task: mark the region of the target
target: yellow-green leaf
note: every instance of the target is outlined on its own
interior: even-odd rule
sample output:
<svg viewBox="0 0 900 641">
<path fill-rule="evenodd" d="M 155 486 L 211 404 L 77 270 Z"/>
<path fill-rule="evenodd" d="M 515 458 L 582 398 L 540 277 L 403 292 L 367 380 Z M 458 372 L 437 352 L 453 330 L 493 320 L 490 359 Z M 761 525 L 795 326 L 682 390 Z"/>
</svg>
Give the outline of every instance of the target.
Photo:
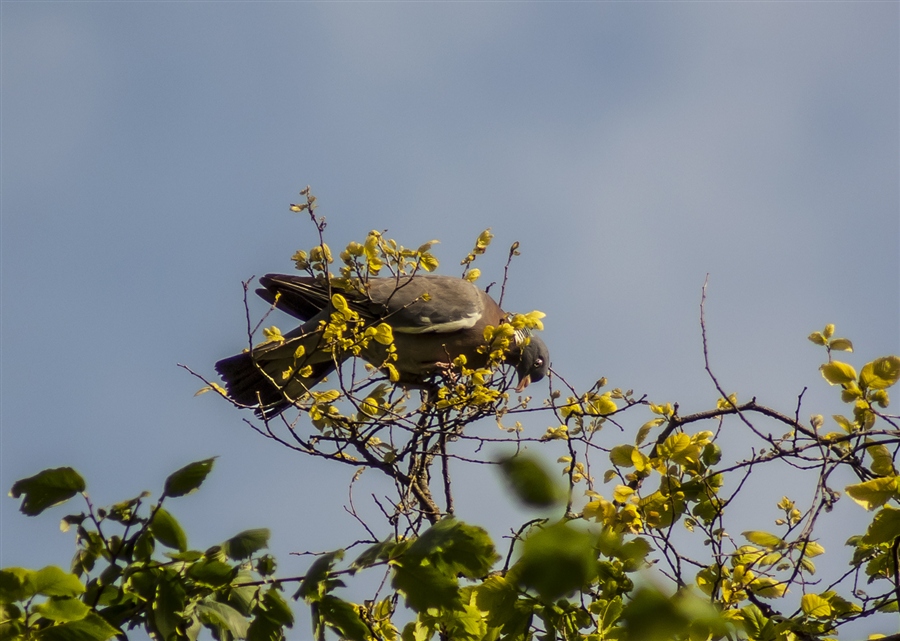
<svg viewBox="0 0 900 641">
<path fill-rule="evenodd" d="M 808 336 L 808 340 L 818 345 L 824 346 L 827 342 L 826 339 L 822 333 L 817 331 L 812 333 Z"/>
<path fill-rule="evenodd" d="M 804 551 L 805 555 L 809 557 L 814 557 L 822 554 L 826 551 L 823 546 L 817 542 L 811 541 L 806 544 Z"/>
<path fill-rule="evenodd" d="M 887 356 L 875 360 L 865 365 L 862 370 L 860 376 L 860 383 L 862 387 L 869 389 L 886 389 L 894 385 L 900 377 L 900 357 L 894 356 Z"/>
<path fill-rule="evenodd" d="M 783 539 L 773 534 L 762 531 L 746 531 L 742 533 L 745 538 L 751 542 L 764 547 L 771 549 L 782 546 L 784 543 Z"/>
<path fill-rule="evenodd" d="M 439 266 L 439 262 L 437 258 L 432 254 L 428 253 L 424 253 L 420 255 L 420 264 L 424 270 L 428 272 L 432 272 L 436 270 Z"/>
<path fill-rule="evenodd" d="M 624 503 L 634 494 L 634 490 L 628 486 L 622 485 L 618 485 L 615 489 L 613 495 L 614 501 L 620 503 Z"/>
<path fill-rule="evenodd" d="M 464 279 L 470 282 L 475 282 L 479 278 L 481 274 L 481 270 L 477 269 L 472 269 L 467 272 Z"/>
<path fill-rule="evenodd" d="M 862 538 L 862 542 L 871 545 L 876 545 L 893 541 L 896 537 L 900 536 L 900 509 L 896 509 L 889 506 L 885 506 L 875 515 L 865 534 Z"/>
<path fill-rule="evenodd" d="M 647 422 L 639 428 L 635 438 L 635 445 L 641 445 L 646 438 L 650 431 L 652 429 L 662 424 L 666 420 L 662 418 L 654 419 Z"/>
<path fill-rule="evenodd" d="M 896 472 L 893 465 L 893 460 L 889 449 L 883 444 L 874 444 L 867 447 L 866 450 L 872 458 L 871 471 L 880 476 L 895 476 Z"/>
<path fill-rule="evenodd" d="M 833 415 L 832 417 L 841 427 L 845 432 L 850 433 L 854 432 L 854 428 L 851 422 L 845 417 L 841 415 Z"/>
<path fill-rule="evenodd" d="M 851 365 L 837 361 L 833 361 L 823 365 L 819 368 L 824 378 L 832 385 L 836 385 L 849 383 L 855 381 L 857 377 L 855 369 Z"/>
<path fill-rule="evenodd" d="M 852 499 L 867 510 L 871 511 L 883 505 L 892 498 L 898 496 L 897 485 L 897 477 L 885 477 L 874 479 L 858 484 L 848 486 L 844 489 Z"/>
<path fill-rule="evenodd" d="M 801 599 L 801 608 L 806 615 L 811 617 L 824 619 L 830 617 L 832 613 L 832 608 L 828 601 L 820 596 L 815 594 L 805 594 Z"/>
<path fill-rule="evenodd" d="M 853 350 L 852 342 L 848 339 L 844 338 L 834 338 L 829 343 L 829 349 L 834 350 L 852 352 Z"/>
<path fill-rule="evenodd" d="M 766 577 L 761 577 L 751 582 L 750 587 L 753 592 L 757 595 L 764 598 L 777 598 L 783 596 L 787 590 L 787 585 L 772 578 Z"/>
<path fill-rule="evenodd" d="M 441 241 L 434 239 L 428 242 L 421 245 L 417 250 L 418 253 L 424 253 L 429 251 L 433 245 L 437 244 Z"/>
<path fill-rule="evenodd" d="M 609 457 L 611 462 L 618 467 L 633 467 L 632 453 L 637 449 L 635 447 L 629 444 L 614 446 L 610 452 Z"/>
</svg>

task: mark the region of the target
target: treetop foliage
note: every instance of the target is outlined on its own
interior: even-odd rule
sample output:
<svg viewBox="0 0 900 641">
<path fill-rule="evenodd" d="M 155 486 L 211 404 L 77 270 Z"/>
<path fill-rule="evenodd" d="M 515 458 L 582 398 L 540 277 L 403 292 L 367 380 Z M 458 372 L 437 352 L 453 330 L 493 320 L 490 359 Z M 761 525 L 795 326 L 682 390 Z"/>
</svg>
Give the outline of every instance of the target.
<svg viewBox="0 0 900 641">
<path fill-rule="evenodd" d="M 422 390 L 393 385 L 390 328 L 362 323 L 335 293 L 325 347 L 337 358 L 376 341 L 389 349 L 381 367 L 349 360 L 326 382 L 293 401 L 292 413 L 245 420 L 262 437 L 298 452 L 351 467 L 351 489 L 372 474 L 388 477 L 396 493 L 388 500 L 373 499 L 382 518 L 377 522 L 349 503 L 363 536 L 316 558 L 302 576 L 282 576 L 267 549 L 268 530 L 244 531 L 205 551 L 194 550 L 173 512 L 178 498 L 198 489 L 215 465 L 211 457 L 170 474 L 155 502 L 147 492 L 103 509 L 91 504 L 83 478 L 71 468 L 45 470 L 12 486 L 23 513 L 32 517 L 81 494 L 86 507 L 63 518 L 63 529 L 75 529 L 76 553 L 70 570 L 9 568 L 0 571 L 1 631 L 4 639 L 125 639 L 135 628 L 159 640 L 196 639 L 204 627 L 217 639 L 279 640 L 296 634 L 289 599 L 305 602 L 314 637 L 372 641 L 459 639 L 464 641 L 718 639 L 785 641 L 837 638 L 846 625 L 866 619 L 888 634 L 896 630 L 900 593 L 900 494 L 898 416 L 888 413 L 890 388 L 900 379 L 900 357 L 887 355 L 854 365 L 836 357 L 855 349 L 831 324 L 807 337 L 823 351 L 822 375 L 848 409 L 829 418 L 803 410 L 803 391 L 787 412 L 725 390 L 710 366 L 701 301 L 701 330 L 706 368 L 713 392 L 707 409 L 681 415 L 679 404 L 610 386 L 606 377 L 581 390 L 553 369 L 546 399 L 514 394 L 504 355 L 514 328 L 542 329 L 541 312 L 517 315 L 485 332 L 486 366 L 476 368 L 458 360 Z M 298 271 L 363 287 L 371 275 L 431 273 L 440 266 L 430 241 L 411 251 L 376 231 L 338 253 L 341 266 L 332 274 L 333 253 L 324 240 L 325 223 L 308 188 L 292 211 L 308 214 L 319 235 L 317 245 L 292 256 Z M 512 494 L 537 517 L 520 524 L 501 548 L 486 529 L 455 518 L 454 476 L 475 465 L 497 466 Z M 826 549 L 820 540 L 844 494 L 854 502 L 856 532 L 842 549 Z M 792 483 L 776 496 L 759 496 L 755 480 L 791 469 Z M 265 324 L 274 307 L 254 326 L 247 312 L 249 341 L 283 342 L 282 330 Z M 493 240 L 486 230 L 462 262 L 463 277 L 474 282 L 482 275 L 473 265 Z M 371 595 L 352 596 L 360 573 L 381 577 Z M 483 453 L 490 446 L 505 446 L 509 454 L 496 459 Z M 540 435 L 527 434 L 525 419 L 547 427 Z M 204 379 L 204 388 L 230 400 L 218 383 Z M 736 447 L 729 433 L 739 432 L 752 447 Z M 736 533 L 733 523 L 750 521 L 754 527 Z"/>
</svg>

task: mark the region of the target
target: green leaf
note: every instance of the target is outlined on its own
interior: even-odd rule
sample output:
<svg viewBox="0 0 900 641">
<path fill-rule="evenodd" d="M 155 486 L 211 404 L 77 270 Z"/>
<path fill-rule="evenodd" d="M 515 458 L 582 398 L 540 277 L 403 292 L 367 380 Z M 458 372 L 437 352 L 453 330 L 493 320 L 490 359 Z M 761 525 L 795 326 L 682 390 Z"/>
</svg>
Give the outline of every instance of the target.
<svg viewBox="0 0 900 641">
<path fill-rule="evenodd" d="M 846 384 L 855 381 L 857 377 L 855 369 L 851 365 L 837 361 L 832 361 L 819 367 L 824 378 L 832 385 Z"/>
<path fill-rule="evenodd" d="M 477 578 L 487 574 L 499 558 L 488 533 L 483 528 L 467 524 L 452 517 L 446 517 L 435 524 L 414 541 L 404 556 L 405 561 L 415 560 L 419 562 L 425 558 L 440 571 L 455 575 L 460 574 L 468 578 Z"/>
<path fill-rule="evenodd" d="M 741 534 L 751 542 L 769 549 L 772 549 L 780 547 L 784 544 L 783 540 L 775 535 L 764 531 L 746 531 Z"/>
<path fill-rule="evenodd" d="M 553 600 L 582 587 L 597 575 L 596 537 L 586 532 L 576 529 L 568 523 L 559 523 L 537 531 L 525 540 L 522 556 L 509 574 L 525 587 L 536 590 L 544 600 Z"/>
<path fill-rule="evenodd" d="M 185 605 L 186 594 L 183 586 L 176 580 L 161 580 L 157 585 L 155 597 L 152 604 L 153 622 L 163 638 L 168 639 L 177 632 L 177 627 L 182 623 L 183 619 L 182 615 Z"/>
<path fill-rule="evenodd" d="M 247 641 L 284 641 L 285 637 L 282 625 L 267 616 L 265 612 L 259 612 L 250 623 L 246 637 Z"/>
<path fill-rule="evenodd" d="M 196 610 L 203 624 L 209 624 L 228 631 L 237 638 L 246 638 L 249 625 L 248 621 L 240 612 L 228 605 L 209 598 L 196 605 Z M 219 638 L 227 638 L 222 634 Z"/>
<path fill-rule="evenodd" d="M 820 596 L 815 594 L 805 594 L 801 599 L 801 607 L 804 613 L 808 616 L 822 619 L 830 617 L 832 613 L 832 608 L 828 601 Z"/>
<path fill-rule="evenodd" d="M 874 479 L 854 485 L 847 486 L 845 490 L 852 499 L 867 510 L 871 511 L 883 505 L 892 498 L 897 496 L 897 477 L 885 477 Z"/>
<path fill-rule="evenodd" d="M 7 604 L 25 601 L 36 594 L 35 584 L 33 579 L 36 572 L 28 569 L 17 567 L 11 567 L 0 570 L 0 603 Z"/>
<path fill-rule="evenodd" d="M 287 603 L 275 589 L 269 589 L 265 594 L 263 598 L 262 603 L 268 617 L 284 626 L 293 627 L 294 616 L 292 611 Z"/>
<path fill-rule="evenodd" d="M 160 506 L 154 513 L 149 529 L 157 541 L 168 547 L 184 552 L 187 550 L 187 537 L 177 520 L 166 510 Z"/>
<path fill-rule="evenodd" d="M 768 622 L 768 620 L 763 614 L 761 610 L 755 605 L 748 605 L 740 609 L 743 618 L 743 626 L 745 630 L 753 640 L 762 636 L 762 631 Z"/>
<path fill-rule="evenodd" d="M 691 622 L 676 606 L 673 600 L 667 597 L 656 589 L 640 588 L 633 593 L 632 598 L 624 608 L 622 616 L 627 632 L 627 639 L 636 641 L 668 641 L 682 636 Z"/>
<path fill-rule="evenodd" d="M 207 560 L 202 562 L 196 563 L 190 567 L 187 574 L 193 580 L 211 587 L 220 587 L 230 583 L 236 572 L 236 570 L 226 563 L 216 560 Z"/>
<path fill-rule="evenodd" d="M 500 626 L 515 615 L 516 610 L 515 606 L 518 599 L 518 592 L 514 585 L 503 576 L 491 576 L 480 585 L 475 588 L 475 602 L 478 608 L 487 615 L 487 624 L 493 627 Z"/>
<path fill-rule="evenodd" d="M 267 547 L 270 534 L 269 528 L 258 528 L 243 531 L 234 536 L 223 543 L 222 547 L 226 555 L 230 558 L 236 560 L 242 560 L 248 558 L 256 552 Z"/>
<path fill-rule="evenodd" d="M 455 574 L 440 571 L 432 565 L 424 565 L 415 559 L 410 559 L 405 556 L 395 564 L 392 586 L 404 595 L 408 606 L 416 612 L 423 612 L 430 608 L 437 608 L 456 609 L 460 604 L 459 586 Z"/>
<path fill-rule="evenodd" d="M 285 640 L 284 627 L 292 628 L 294 619 L 290 608 L 274 587 L 268 590 L 262 598 L 260 605 L 254 609 L 255 617 L 251 623 L 247 635 L 247 641 L 281 641 Z"/>
<path fill-rule="evenodd" d="M 43 629 L 35 638 L 41 641 L 104 641 L 122 633 L 95 612 L 91 612 L 80 620 L 63 623 Z"/>
<path fill-rule="evenodd" d="M 309 568 L 294 597 L 296 599 L 301 597 L 310 602 L 318 601 L 328 590 L 327 583 L 335 562 L 343 558 L 344 550 L 338 550 L 333 552 L 325 554 L 316 559 Z"/>
<path fill-rule="evenodd" d="M 172 474 L 166 479 L 164 487 L 164 496 L 173 497 L 179 497 L 190 493 L 198 489 L 212 469 L 216 457 L 215 457 L 192 463 L 178 470 Z"/>
<path fill-rule="evenodd" d="M 876 513 L 865 534 L 862 538 L 862 542 L 870 545 L 874 545 L 891 542 L 900 535 L 900 510 L 889 506 L 885 506 Z"/>
<path fill-rule="evenodd" d="M 32 575 L 30 578 L 36 594 L 54 597 L 72 597 L 80 595 L 85 591 L 85 587 L 75 575 L 67 572 L 56 566 L 46 566 Z"/>
<path fill-rule="evenodd" d="M 19 510 L 29 516 L 35 516 L 47 509 L 64 502 L 86 489 L 85 481 L 73 468 L 67 467 L 43 470 L 35 476 L 17 481 L 13 486 L 10 492 L 12 499 L 25 495 Z"/>
<path fill-rule="evenodd" d="M 860 384 L 863 388 L 870 389 L 885 389 L 894 385 L 900 377 L 900 357 L 894 356 L 887 356 L 875 360 L 865 365 L 860 374 Z"/>
<path fill-rule="evenodd" d="M 66 597 L 55 597 L 36 605 L 32 609 L 47 619 L 59 622 L 77 621 L 85 618 L 92 609 L 76 598 Z"/>
<path fill-rule="evenodd" d="M 352 641 L 366 641 L 371 635 L 370 631 L 360 617 L 353 605 L 349 603 L 331 595 L 326 595 L 319 605 L 319 611 L 326 624 L 337 632 L 340 638 Z"/>
<path fill-rule="evenodd" d="M 542 508 L 550 507 L 558 503 L 563 497 L 562 493 L 542 464 L 533 456 L 521 454 L 501 460 L 501 469 L 514 492 L 519 499 L 528 506 Z"/>
<path fill-rule="evenodd" d="M 398 552 L 404 552 L 412 542 L 399 542 L 388 540 L 374 544 L 362 552 L 357 559 L 352 562 L 351 567 L 356 570 L 366 568 L 398 556 Z"/>
</svg>

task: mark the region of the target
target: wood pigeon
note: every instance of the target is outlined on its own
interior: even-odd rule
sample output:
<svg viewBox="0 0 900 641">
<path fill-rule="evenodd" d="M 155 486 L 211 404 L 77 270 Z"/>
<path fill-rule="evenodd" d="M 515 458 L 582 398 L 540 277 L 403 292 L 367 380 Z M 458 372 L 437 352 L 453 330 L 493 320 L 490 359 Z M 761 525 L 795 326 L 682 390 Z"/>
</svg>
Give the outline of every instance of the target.
<svg viewBox="0 0 900 641">
<path fill-rule="evenodd" d="M 281 310 L 303 321 L 302 325 L 284 335 L 284 342 L 268 343 L 216 363 L 216 369 L 224 381 L 229 397 L 241 405 L 260 406 L 258 413 L 273 416 L 283 411 L 335 369 L 335 357 L 326 346 L 320 326 L 321 321 L 328 321 L 335 310 L 330 295 L 339 292 L 367 326 L 387 323 L 392 329 L 397 358 L 394 364 L 400 376 L 399 383 L 409 386 L 422 386 L 429 377 L 447 368 L 457 356 L 465 356 L 468 367 L 484 366 L 487 356 L 477 350 L 485 344 L 484 328 L 506 322 L 507 315 L 491 297 L 469 281 L 456 277 L 429 275 L 369 278 L 360 285 L 364 290 L 332 280 L 331 291 L 324 279 L 301 276 L 269 274 L 261 278 L 257 294 Z M 539 337 L 517 330 L 506 360 L 515 367 L 518 377 L 516 392 L 545 377 L 549 369 L 549 353 L 546 345 Z M 374 341 L 359 355 L 377 367 L 385 362 L 386 347 Z M 348 353 L 338 356 L 339 362 L 349 357 Z"/>
</svg>

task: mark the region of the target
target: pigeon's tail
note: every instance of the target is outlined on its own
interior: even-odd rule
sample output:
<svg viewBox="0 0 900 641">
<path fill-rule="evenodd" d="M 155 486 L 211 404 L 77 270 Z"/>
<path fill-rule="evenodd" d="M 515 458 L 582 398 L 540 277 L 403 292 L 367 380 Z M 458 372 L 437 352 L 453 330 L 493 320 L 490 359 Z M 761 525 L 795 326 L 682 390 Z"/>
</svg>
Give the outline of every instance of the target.
<svg viewBox="0 0 900 641">
<path fill-rule="evenodd" d="M 258 280 L 263 287 L 255 292 L 268 303 L 274 305 L 279 309 L 303 321 L 308 321 L 319 314 L 330 305 L 330 292 L 327 284 L 318 278 L 272 274 L 268 274 Z"/>
<path fill-rule="evenodd" d="M 219 361 L 214 366 L 224 382 L 229 398 L 242 405 L 255 408 L 256 414 L 263 418 L 272 418 L 290 407 L 308 391 L 334 370 L 335 364 L 331 359 L 308 364 L 309 371 L 300 372 L 307 366 L 299 367 L 294 358 L 279 355 L 279 350 L 273 350 L 267 353 L 251 355 L 248 351 Z"/>
</svg>

